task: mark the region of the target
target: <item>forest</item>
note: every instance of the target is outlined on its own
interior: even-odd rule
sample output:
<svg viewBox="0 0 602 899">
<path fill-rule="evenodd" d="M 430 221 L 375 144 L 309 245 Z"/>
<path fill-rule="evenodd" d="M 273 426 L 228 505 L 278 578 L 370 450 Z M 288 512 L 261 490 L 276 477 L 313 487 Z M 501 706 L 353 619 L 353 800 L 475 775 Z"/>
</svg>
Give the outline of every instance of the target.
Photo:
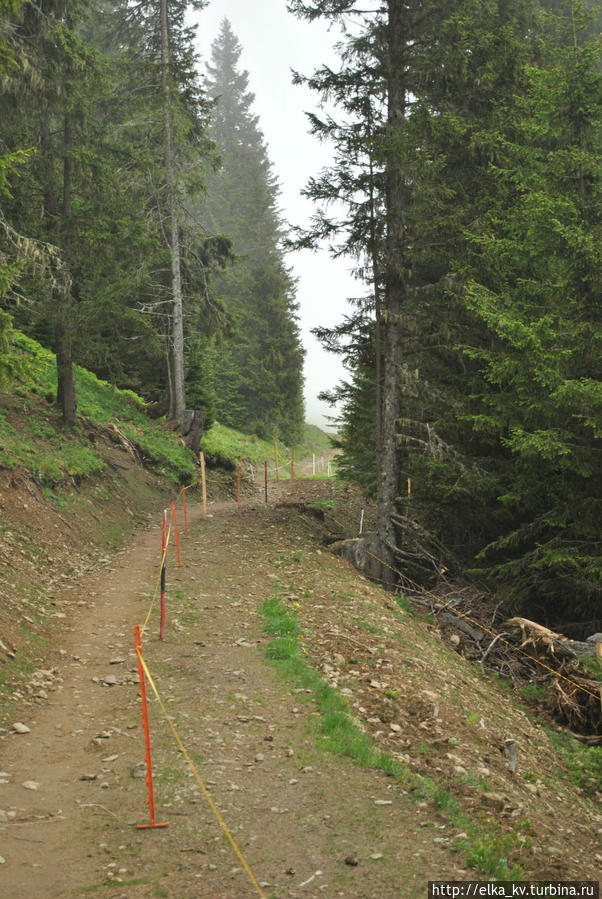
<svg viewBox="0 0 602 899">
<path fill-rule="evenodd" d="M 370 3 L 352 0 L 291 0 L 290 9 L 318 26 L 337 22 L 342 29 L 338 65 L 295 77 L 315 90 L 322 105 L 309 121 L 316 137 L 333 145 L 334 164 L 311 179 L 306 191 L 317 203 L 312 227 L 295 233 L 297 246 L 329 245 L 333 254 L 351 258 L 363 292 L 340 327 L 318 331 L 327 348 L 343 357 L 350 377 L 328 394 L 341 405 L 341 470 L 375 496 L 378 506 L 377 551 L 387 578 L 393 569 L 423 584 L 463 572 L 494 589 L 507 608 L 571 633 L 601 627 L 601 286 L 601 196 L 602 78 L 599 3 L 574 0 L 466 0 Z"/>
<path fill-rule="evenodd" d="M 302 375 L 303 353 L 299 336 L 294 284 L 284 261 L 277 184 L 248 91 L 247 76 L 239 67 L 240 46 L 226 21 L 215 40 L 206 70 L 195 52 L 195 30 L 186 17 L 207 5 L 203 2 L 82 3 L 78 0 L 2 3 L 0 120 L 2 125 L 0 248 L 3 338 L 6 346 L 10 326 L 21 330 L 57 352 L 59 406 L 65 423 L 73 426 L 77 414 L 72 365 L 79 363 L 113 384 L 141 393 L 154 413 L 186 427 L 188 410 L 198 413 L 200 433 L 218 416 L 223 424 L 290 442 L 298 438 L 303 420 Z"/>
<path fill-rule="evenodd" d="M 597 0 L 288 0 L 290 15 L 339 30 L 338 63 L 292 76 L 315 91 L 317 109 L 308 116 L 311 132 L 331 146 L 333 163 L 306 184 L 316 210 L 310 227 L 286 230 L 278 211 L 278 186 L 256 116 L 236 36 L 225 20 L 204 69 L 195 55 L 191 12 L 202 14 L 205 0 L 26 0 L 3 0 L 0 36 L 0 303 L 1 375 L 20 363 L 10 344 L 17 329 L 57 352 L 58 405 L 66 427 L 77 423 L 74 363 L 145 397 L 150 412 L 185 427 L 192 410 L 206 429 L 213 420 L 293 443 L 303 420 L 301 347 L 293 278 L 284 261 L 288 250 L 326 245 L 353 266 L 359 288 L 341 325 L 317 330 L 326 347 L 343 358 L 348 378 L 325 393 L 338 409 L 340 473 L 375 499 L 378 513 L 372 547 L 387 581 L 402 574 L 429 586 L 444 578 L 469 577 L 495 591 L 507 608 L 575 636 L 602 629 L 601 598 L 602 302 L 601 156 L 602 116 L 601 13 Z"/>
</svg>

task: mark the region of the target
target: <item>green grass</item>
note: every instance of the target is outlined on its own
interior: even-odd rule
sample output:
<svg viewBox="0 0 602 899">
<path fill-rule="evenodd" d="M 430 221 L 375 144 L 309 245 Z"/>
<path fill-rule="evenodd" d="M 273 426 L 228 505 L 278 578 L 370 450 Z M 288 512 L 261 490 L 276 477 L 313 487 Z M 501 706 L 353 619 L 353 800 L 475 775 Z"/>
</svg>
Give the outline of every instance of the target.
<svg viewBox="0 0 602 899">
<path fill-rule="evenodd" d="M 265 601 L 261 609 L 264 632 L 274 637 L 265 650 L 268 659 L 297 688 L 311 691 L 319 714 L 314 720 L 315 734 L 318 744 L 332 753 L 347 758 L 362 767 L 381 771 L 405 787 L 416 800 L 432 800 L 440 811 L 453 825 L 468 835 L 456 848 L 466 851 L 470 864 L 481 874 L 503 880 L 520 880 L 524 870 L 509 858 L 531 848 L 524 838 L 513 831 L 502 834 L 494 821 L 481 818 L 477 823 L 468 819 L 459 803 L 444 785 L 431 778 L 415 774 L 400 761 L 376 748 L 370 736 L 362 731 L 355 722 L 347 699 L 330 686 L 309 664 L 300 638 L 302 631 L 298 617 L 283 606 L 277 594 Z"/>
<path fill-rule="evenodd" d="M 202 447 L 205 453 L 214 457 L 219 461 L 231 467 L 237 467 L 241 456 L 246 460 L 251 461 L 258 468 L 263 466 L 264 460 L 268 461 L 270 471 L 274 468 L 275 462 L 273 441 L 262 440 L 255 435 L 246 434 L 216 422 L 207 433 L 203 436 Z M 290 450 L 282 443 L 278 441 L 279 465 L 284 468 L 290 461 Z M 285 471 L 280 471 L 280 477 L 286 477 Z"/>
<path fill-rule="evenodd" d="M 115 425 L 134 445 L 145 462 L 176 483 L 188 483 L 196 478 L 197 468 L 193 454 L 179 443 L 178 435 L 146 417 L 144 401 L 131 391 L 118 389 L 81 367 L 75 366 L 75 379 L 80 423 L 74 430 L 65 430 L 54 405 L 56 393 L 56 360 L 55 355 L 30 338 L 18 333 L 14 339 L 14 350 L 21 356 L 18 371 L 9 387 L 11 396 L 15 399 L 13 411 L 0 411 L 0 466 L 10 469 L 24 467 L 44 485 L 57 485 L 69 478 L 79 479 L 102 472 L 106 463 L 85 435 L 85 421 L 101 426 Z"/>
<path fill-rule="evenodd" d="M 545 726 L 546 731 L 553 746 L 562 759 L 568 772 L 570 779 L 574 785 L 593 797 L 598 792 L 602 792 L 602 746 L 588 747 L 583 746 L 571 735 L 555 730 L 551 727 Z"/>
<path fill-rule="evenodd" d="M 274 470 L 275 462 L 274 441 L 261 439 L 255 435 L 247 434 L 216 422 L 203 437 L 202 444 L 203 451 L 228 467 L 237 467 L 241 456 L 252 463 L 262 475 L 264 460 L 268 461 L 270 478 L 275 478 Z M 332 450 L 329 437 L 316 426 L 305 424 L 303 441 L 294 447 L 296 464 L 313 454 L 322 455 Z M 279 440 L 276 441 L 278 453 L 279 475 L 282 480 L 288 478 L 291 455 L 291 448 Z"/>
<path fill-rule="evenodd" d="M 582 656 L 580 659 L 581 663 L 594 677 L 602 686 L 602 662 L 596 657 L 588 657 Z"/>
</svg>

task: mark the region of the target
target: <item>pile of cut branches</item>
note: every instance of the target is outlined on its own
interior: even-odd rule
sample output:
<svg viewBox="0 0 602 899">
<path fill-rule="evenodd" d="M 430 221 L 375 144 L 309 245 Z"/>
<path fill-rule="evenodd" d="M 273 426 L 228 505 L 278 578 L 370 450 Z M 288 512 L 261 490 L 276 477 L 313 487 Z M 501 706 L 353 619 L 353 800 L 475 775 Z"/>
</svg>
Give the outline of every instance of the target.
<svg viewBox="0 0 602 899">
<path fill-rule="evenodd" d="M 480 663 L 485 669 L 510 679 L 518 687 L 533 686 L 539 704 L 557 720 L 591 745 L 602 745 L 602 688 L 599 680 L 582 662 L 583 657 L 596 657 L 596 639 L 580 642 L 574 641 L 543 626 L 524 618 L 504 619 L 500 603 L 492 606 L 491 598 L 472 587 L 450 590 L 448 584 L 433 593 L 403 590 L 413 603 L 429 608 L 436 617 L 440 630 L 464 657 Z"/>
</svg>

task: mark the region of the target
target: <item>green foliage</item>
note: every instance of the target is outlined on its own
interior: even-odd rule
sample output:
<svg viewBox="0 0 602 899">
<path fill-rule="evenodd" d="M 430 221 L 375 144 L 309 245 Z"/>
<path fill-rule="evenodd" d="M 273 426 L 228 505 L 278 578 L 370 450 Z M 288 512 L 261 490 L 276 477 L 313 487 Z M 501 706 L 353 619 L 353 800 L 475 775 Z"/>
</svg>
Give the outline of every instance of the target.
<svg viewBox="0 0 602 899">
<path fill-rule="evenodd" d="M 512 606 L 544 622 L 592 617 L 602 597 L 602 560 L 599 541 L 602 419 L 600 299 L 602 276 L 600 185 L 602 109 L 599 14 L 592 5 L 549 3 L 511 2 L 428 4 L 429 15 L 417 16 L 411 6 L 403 7 L 404 30 L 398 46 L 388 46 L 387 7 L 368 12 L 359 3 L 330 0 L 320 4 L 294 3 L 295 10 L 309 18 L 353 12 L 364 23 L 360 38 L 346 33 L 339 68 L 322 67 L 306 82 L 339 107 L 340 118 L 312 116 L 313 131 L 333 142 L 341 159 L 307 187 L 321 207 L 309 232 L 301 234 L 301 245 L 313 246 L 322 241 L 358 261 L 358 274 L 372 291 L 369 299 L 353 300 L 354 312 L 341 327 L 319 331 L 326 347 L 343 355 L 351 377 L 329 395 L 341 403 L 339 470 L 371 492 L 380 492 L 373 452 L 377 422 L 375 304 L 389 295 L 391 273 L 403 277 L 403 330 L 396 344 L 402 359 L 390 356 L 402 393 L 398 453 L 398 500 L 387 512 L 394 521 L 418 521 L 415 533 L 407 531 L 400 564 L 435 553 L 451 571 L 466 569 L 498 589 Z M 402 185 L 404 235 L 394 259 L 382 229 L 384 213 L 393 215 L 389 176 L 397 165 Z M 393 124 L 385 115 L 391 60 L 403 55 L 405 108 Z M 341 201 L 346 213 L 331 217 L 328 206 Z M 413 479 L 411 501 L 402 487 L 407 474 Z M 383 336 L 392 330 L 384 319 Z"/>
<path fill-rule="evenodd" d="M 553 746 L 563 759 L 571 780 L 573 784 L 593 796 L 602 791 L 602 747 L 585 747 L 578 743 L 571 735 L 556 731 L 548 728 L 548 735 Z"/>
<path fill-rule="evenodd" d="M 34 415 L 31 410 L 39 408 L 41 399 L 53 403 L 56 390 L 56 365 L 54 355 L 30 338 L 16 332 L 12 345 L 12 353 L 17 361 L 10 388 L 15 400 L 15 425 L 11 424 L 8 412 L 3 410 L 0 416 L 0 465 L 7 468 L 23 466 L 44 484 L 60 483 L 68 477 L 77 479 L 102 472 L 106 466 L 102 456 L 78 429 L 67 434 L 51 407 Z M 78 367 L 76 375 L 80 414 L 84 423 L 105 426 L 114 425 L 132 442 L 145 462 L 151 465 L 177 483 L 193 481 L 197 473 L 196 461 L 191 452 L 181 445 L 175 434 L 150 421 L 144 411 L 144 402 L 132 391 L 123 391 L 97 378 L 94 374 Z M 22 424 L 20 408 L 28 408 L 27 424 Z"/>
</svg>

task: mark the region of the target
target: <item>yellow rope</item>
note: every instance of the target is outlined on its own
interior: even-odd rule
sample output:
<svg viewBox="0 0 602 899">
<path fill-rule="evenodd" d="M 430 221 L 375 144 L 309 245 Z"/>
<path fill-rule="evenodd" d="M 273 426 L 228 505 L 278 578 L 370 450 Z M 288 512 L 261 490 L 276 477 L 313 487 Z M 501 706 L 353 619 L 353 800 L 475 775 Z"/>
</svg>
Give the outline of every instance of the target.
<svg viewBox="0 0 602 899">
<path fill-rule="evenodd" d="M 556 676 L 563 679 L 578 689 L 598 700 L 598 696 L 576 682 L 550 667 L 537 658 L 527 653 L 487 627 L 469 616 L 459 611 L 448 602 L 445 601 L 380 558 L 370 551 L 366 549 L 366 554 L 370 556 L 386 567 L 445 607 L 450 609 L 454 614 L 465 619 L 509 647 L 547 670 Z"/>
<path fill-rule="evenodd" d="M 266 899 L 265 895 L 258 883 L 250 868 L 211 797 L 180 737 L 174 724 L 167 711 L 139 649 L 137 649 L 137 654 L 147 679 L 158 701 L 164 716 L 180 749 L 220 826 L 228 839 L 236 855 L 247 874 L 251 883 L 259 896 Z"/>
<path fill-rule="evenodd" d="M 171 529 L 171 524 L 168 528 L 167 533 L 165 547 L 162 554 L 161 564 L 159 569 L 159 573 L 151 599 L 151 601 L 145 621 L 141 628 L 141 635 L 143 635 L 147 627 L 156 599 L 160 592 L 161 576 L 168 548 Z"/>
</svg>

